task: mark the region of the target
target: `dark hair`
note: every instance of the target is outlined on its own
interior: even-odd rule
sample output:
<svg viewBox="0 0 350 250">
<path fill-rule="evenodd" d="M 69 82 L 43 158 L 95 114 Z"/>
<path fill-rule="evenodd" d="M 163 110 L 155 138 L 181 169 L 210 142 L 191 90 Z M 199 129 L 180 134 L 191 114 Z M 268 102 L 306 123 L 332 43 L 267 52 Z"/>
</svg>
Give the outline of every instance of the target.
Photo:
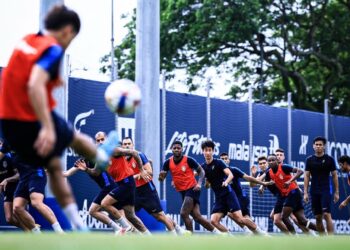
<svg viewBox="0 0 350 250">
<path fill-rule="evenodd" d="M 326 144 L 327 141 L 326 138 L 325 138 L 321 136 L 318 136 L 314 138 L 313 143 L 314 145 L 316 141 L 322 141 L 324 145 L 325 144 Z"/>
<path fill-rule="evenodd" d="M 228 156 L 228 153 L 224 152 L 223 151 L 220 155 L 220 157 L 223 156 Z"/>
<path fill-rule="evenodd" d="M 271 156 L 276 157 L 277 157 L 276 154 L 269 154 L 267 158 Z"/>
<path fill-rule="evenodd" d="M 258 162 L 262 160 L 263 160 L 267 161 L 267 157 L 265 156 L 262 156 L 258 157 Z"/>
<path fill-rule="evenodd" d="M 201 147 L 203 151 L 204 149 L 204 148 L 208 147 L 214 149 L 215 147 L 215 143 L 213 141 L 209 140 L 204 140 L 206 141 L 202 142 Z"/>
<path fill-rule="evenodd" d="M 281 148 L 279 148 L 275 150 L 275 153 L 279 152 L 284 153 L 284 150 Z"/>
<path fill-rule="evenodd" d="M 132 144 L 133 143 L 133 139 L 130 137 L 125 137 L 121 140 L 123 141 L 128 139 L 131 140 Z"/>
<path fill-rule="evenodd" d="M 175 145 L 180 145 L 182 149 L 183 145 L 182 142 L 178 140 L 176 140 L 172 143 L 171 147 L 173 147 Z"/>
<path fill-rule="evenodd" d="M 344 156 L 340 156 L 338 160 L 338 162 L 344 164 L 345 162 L 350 165 L 350 157 L 346 155 L 342 155 Z"/>
<path fill-rule="evenodd" d="M 48 13 L 45 18 L 44 20 L 44 24 L 46 29 L 56 31 L 68 25 L 72 25 L 73 29 L 75 33 L 79 33 L 81 24 L 80 19 L 78 15 L 75 11 L 69 9 L 64 5 L 55 5 Z"/>
</svg>

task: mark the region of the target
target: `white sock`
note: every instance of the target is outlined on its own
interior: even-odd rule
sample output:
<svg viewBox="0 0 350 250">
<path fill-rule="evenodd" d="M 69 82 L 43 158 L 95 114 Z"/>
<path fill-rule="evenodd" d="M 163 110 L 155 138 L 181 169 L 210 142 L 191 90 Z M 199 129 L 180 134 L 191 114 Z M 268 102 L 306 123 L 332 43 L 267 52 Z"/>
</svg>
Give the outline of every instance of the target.
<svg viewBox="0 0 350 250">
<path fill-rule="evenodd" d="M 120 227 L 112 220 L 110 220 L 108 224 L 108 225 L 112 227 L 114 231 L 117 231 L 121 229 L 121 227 Z"/>
<path fill-rule="evenodd" d="M 309 226 L 311 222 L 312 221 L 308 220 L 306 226 L 306 228 L 309 228 Z"/>
<path fill-rule="evenodd" d="M 56 233 L 63 233 L 64 232 L 59 223 L 60 222 L 56 222 L 51 225 L 53 229 Z"/>
<path fill-rule="evenodd" d="M 177 224 L 176 224 L 175 228 L 178 233 L 183 233 L 181 232 L 185 231 L 182 227 Z"/>
<path fill-rule="evenodd" d="M 242 230 L 245 232 L 251 232 L 247 226 L 243 226 Z"/>
<path fill-rule="evenodd" d="M 144 231 L 146 232 L 142 232 L 143 235 L 152 235 L 150 231 L 148 230 Z"/>
<path fill-rule="evenodd" d="M 35 234 L 37 234 L 41 233 L 40 227 L 36 226 L 32 229 L 31 228 L 31 232 Z"/>
<path fill-rule="evenodd" d="M 177 233 L 175 229 L 171 230 L 168 232 L 172 235 L 177 235 Z"/>
<path fill-rule="evenodd" d="M 78 230 L 88 230 L 87 226 L 84 223 L 82 219 L 79 215 L 78 210 L 76 203 L 72 203 L 63 208 L 63 211 L 72 225 L 72 226 Z"/>
<path fill-rule="evenodd" d="M 217 234 L 221 234 L 221 233 L 217 228 L 213 228 L 215 229 L 211 232 Z"/>
<path fill-rule="evenodd" d="M 123 228 L 127 228 L 131 227 L 126 220 L 122 217 L 117 220 L 115 221 Z"/>
</svg>

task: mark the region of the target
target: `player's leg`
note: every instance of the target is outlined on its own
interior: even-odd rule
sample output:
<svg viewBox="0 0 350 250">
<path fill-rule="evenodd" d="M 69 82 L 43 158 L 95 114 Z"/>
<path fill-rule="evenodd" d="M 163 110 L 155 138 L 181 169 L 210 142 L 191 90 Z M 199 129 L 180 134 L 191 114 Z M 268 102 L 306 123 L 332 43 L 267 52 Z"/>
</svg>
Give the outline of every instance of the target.
<svg viewBox="0 0 350 250">
<path fill-rule="evenodd" d="M 209 231 L 214 232 L 216 232 L 215 228 L 210 222 L 210 221 L 203 217 L 200 211 L 200 205 L 199 203 L 195 203 L 193 208 L 191 212 L 191 215 L 195 221 L 201 225 L 206 229 Z"/>
<path fill-rule="evenodd" d="M 334 232 L 334 227 L 332 218 L 331 213 L 323 213 L 323 218 L 325 219 L 326 223 L 327 233 L 329 234 L 333 234 Z"/>
<path fill-rule="evenodd" d="M 122 207 L 125 213 L 125 216 L 132 225 L 139 231 L 144 234 L 150 234 L 149 230 L 146 227 L 143 223 L 137 215 L 136 217 L 134 206 L 132 205 L 126 205 Z"/>
<path fill-rule="evenodd" d="M 55 215 L 51 209 L 43 202 L 44 198 L 44 196 L 42 193 L 36 192 L 32 192 L 31 194 L 30 192 L 30 197 L 31 205 L 50 223 L 54 231 L 58 233 L 63 233 L 63 231 Z"/>
<path fill-rule="evenodd" d="M 331 213 L 331 195 L 328 193 L 323 193 L 321 198 L 322 206 L 323 218 L 325 219 L 326 223 L 327 233 L 329 234 L 333 234 L 334 232 L 334 227 L 332 218 Z"/>
<path fill-rule="evenodd" d="M 293 224 L 290 219 L 290 216 L 293 211 L 293 207 L 292 207 L 285 205 L 282 210 L 282 219 L 287 228 L 290 233 L 295 234 L 296 234 L 295 228 L 294 228 Z"/>
<path fill-rule="evenodd" d="M 279 195 L 276 196 L 276 201 L 275 205 L 273 209 L 273 221 L 274 223 L 281 231 L 282 232 L 286 234 L 289 234 L 289 231 L 282 219 L 282 211 L 285 198 Z"/>
<path fill-rule="evenodd" d="M 8 201 L 4 201 L 4 213 L 6 222 L 9 224 L 23 229 L 22 227 L 16 218 L 13 213 L 13 202 Z"/>
<path fill-rule="evenodd" d="M 298 224 L 302 226 L 302 227 L 307 229 L 307 234 L 309 231 L 309 229 L 316 231 L 317 231 L 317 229 L 316 225 L 309 220 L 305 217 L 304 209 L 300 209 L 298 210 L 293 212 L 297 220 Z M 305 232 L 304 230 L 303 232 Z"/>
<path fill-rule="evenodd" d="M 291 219 L 293 223 L 299 227 L 302 231 L 303 233 L 308 234 L 309 234 L 309 229 L 305 226 L 304 226 L 298 222 L 298 220 L 294 213 L 294 211 L 290 216 Z"/>
<path fill-rule="evenodd" d="M 152 213 L 152 216 L 158 221 L 163 223 L 166 227 L 169 232 L 175 232 L 176 234 L 174 222 L 170 218 L 165 215 L 164 211 L 162 211 L 157 213 Z"/>
<path fill-rule="evenodd" d="M 193 232 L 193 228 L 192 221 L 189 216 L 194 208 L 194 202 L 192 197 L 186 196 L 185 196 L 181 207 L 180 212 L 181 217 L 184 222 L 186 229 L 192 232 Z"/>
<path fill-rule="evenodd" d="M 221 232 L 227 233 L 228 231 L 228 230 L 225 226 L 220 223 L 221 219 L 224 217 L 224 213 L 216 212 L 217 213 L 212 213 L 211 216 L 211 221 L 210 219 L 211 224 L 215 227 Z"/>
<path fill-rule="evenodd" d="M 325 233 L 325 229 L 323 224 L 322 205 L 321 195 L 317 195 L 313 194 L 312 196 L 311 194 L 311 204 L 314 216 L 315 216 L 316 222 L 317 231 L 321 234 L 323 234 Z"/>
<path fill-rule="evenodd" d="M 36 225 L 33 217 L 27 212 L 26 207 L 28 203 L 28 200 L 22 197 L 15 197 L 15 198 L 13 202 L 13 212 L 16 217 L 23 224 L 25 228 L 27 228 L 33 232 L 34 233 L 40 233 L 40 228 Z"/>
<path fill-rule="evenodd" d="M 114 231 L 117 231 L 121 229 L 110 217 L 100 210 L 102 209 L 101 205 L 94 202 L 93 201 L 91 205 L 89 208 L 89 214 L 96 219 L 101 222 L 112 227 Z"/>
</svg>

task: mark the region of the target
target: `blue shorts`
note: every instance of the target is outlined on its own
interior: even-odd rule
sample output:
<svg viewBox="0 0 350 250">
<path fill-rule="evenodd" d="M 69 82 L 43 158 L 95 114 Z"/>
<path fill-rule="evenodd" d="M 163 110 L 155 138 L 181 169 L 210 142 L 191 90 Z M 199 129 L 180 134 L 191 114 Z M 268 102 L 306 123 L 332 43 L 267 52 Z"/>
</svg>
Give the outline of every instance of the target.
<svg viewBox="0 0 350 250">
<path fill-rule="evenodd" d="M 135 182 L 133 176 L 130 176 L 116 183 L 118 185 L 108 194 L 111 196 L 117 201 L 117 207 L 121 208 L 127 205 L 134 206 L 135 204 L 135 191 L 136 187 Z"/>
<path fill-rule="evenodd" d="M 303 198 L 301 192 L 299 188 L 298 188 L 288 192 L 290 193 L 287 195 L 284 203 L 284 207 L 291 207 L 293 210 L 293 212 L 296 212 L 302 209 L 304 209 L 303 202 Z"/>
<path fill-rule="evenodd" d="M 242 196 L 238 198 L 239 203 L 241 210 L 243 216 L 250 216 L 250 212 L 249 207 L 250 202 L 249 197 L 245 196 Z"/>
<path fill-rule="evenodd" d="M 6 189 L 3 193 L 3 201 L 6 202 L 13 202 L 14 194 L 18 184 L 18 182 L 11 182 L 7 184 Z"/>
<path fill-rule="evenodd" d="M 30 201 L 30 194 L 33 193 L 40 193 L 44 195 L 45 195 L 45 187 L 47 183 L 47 179 L 45 171 L 42 169 L 38 169 L 38 170 L 30 175 L 29 175 L 24 178 L 20 179 L 17 188 L 15 192 L 15 197 L 20 197 Z"/>
<path fill-rule="evenodd" d="M 331 194 L 327 192 L 320 194 L 311 194 L 311 204 L 314 215 L 320 215 L 323 213 L 330 213 L 331 211 Z"/>
<path fill-rule="evenodd" d="M 277 214 L 281 213 L 283 208 L 286 197 L 282 196 L 279 194 L 276 195 L 276 200 L 274 208 L 274 214 Z"/>
<path fill-rule="evenodd" d="M 200 191 L 194 191 L 192 186 L 192 188 L 182 191 L 180 191 L 182 198 L 183 201 L 185 198 L 186 197 L 191 197 L 193 200 L 194 204 L 200 204 Z"/>
<path fill-rule="evenodd" d="M 146 184 L 136 188 L 135 199 L 135 210 L 138 211 L 142 208 L 148 212 L 149 214 L 158 213 L 163 211 L 157 191 L 153 183 L 154 182 L 149 182 Z"/>
<path fill-rule="evenodd" d="M 107 195 L 115 188 L 116 188 L 117 185 L 113 183 L 113 184 L 110 185 L 101 189 L 99 193 L 94 197 L 93 202 L 94 203 L 100 205 L 101 205 L 102 200 L 104 199 L 106 195 Z"/>
<path fill-rule="evenodd" d="M 16 151 L 19 155 L 23 161 L 31 165 L 38 166 L 47 166 L 48 162 L 54 157 L 58 156 L 62 156 L 63 152 L 67 147 L 72 142 L 74 133 L 72 125 L 59 116 L 53 111 L 51 114 L 55 126 L 56 140 L 57 140 L 53 150 L 51 154 L 44 158 L 38 155 L 36 151 L 33 146 L 41 127 L 39 122 L 28 122 L 13 120 L 0 120 L 1 122 L 4 139 L 8 142 L 12 150 Z"/>
<path fill-rule="evenodd" d="M 211 214 L 218 213 L 223 213 L 225 217 L 225 215 L 229 212 L 232 213 L 241 210 L 239 203 L 239 201 L 234 191 L 230 191 L 230 192 L 225 191 L 225 193 L 223 194 L 219 194 L 215 193 L 215 202 L 211 212 Z"/>
</svg>

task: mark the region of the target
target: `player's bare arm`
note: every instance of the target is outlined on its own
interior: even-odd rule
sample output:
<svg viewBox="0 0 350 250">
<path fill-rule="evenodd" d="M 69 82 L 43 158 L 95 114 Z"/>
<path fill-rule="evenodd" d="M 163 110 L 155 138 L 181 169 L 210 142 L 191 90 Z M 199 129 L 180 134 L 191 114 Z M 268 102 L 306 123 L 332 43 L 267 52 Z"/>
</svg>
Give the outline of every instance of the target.
<svg viewBox="0 0 350 250">
<path fill-rule="evenodd" d="M 333 199 L 334 203 L 338 202 L 339 198 L 339 190 L 338 175 L 336 170 L 331 172 L 332 176 L 332 178 L 334 186 L 334 195 Z"/>
<path fill-rule="evenodd" d="M 167 171 L 161 170 L 163 171 L 160 171 L 158 179 L 160 181 L 164 181 L 164 179 L 165 179 L 167 175 Z"/>
<path fill-rule="evenodd" d="M 310 171 L 305 171 L 304 174 L 304 200 L 307 204 L 309 200 L 308 192 L 309 186 L 310 175 Z"/>
<path fill-rule="evenodd" d="M 18 174 L 17 170 L 15 170 L 16 173 L 12 176 L 4 179 L 0 184 L 0 194 L 3 191 L 7 190 L 6 189 L 7 184 L 11 182 L 15 182 L 19 180 L 19 172 Z"/>
<path fill-rule="evenodd" d="M 290 180 L 285 182 L 284 185 L 287 187 L 293 182 L 297 180 L 304 172 L 302 169 L 298 168 L 296 168 L 294 167 L 292 171 L 295 174 L 291 175 L 293 176 Z"/>
<path fill-rule="evenodd" d="M 29 81 L 28 88 L 28 94 L 30 102 L 40 122 L 41 126 L 38 136 L 34 144 L 34 147 L 40 156 L 47 156 L 53 149 L 54 145 L 56 141 L 56 136 L 54 128 L 54 124 L 48 106 L 47 91 L 45 85 L 49 82 L 50 78 L 49 73 L 36 64 L 32 69 Z"/>
<path fill-rule="evenodd" d="M 223 169 L 224 172 L 227 176 L 226 180 L 222 183 L 223 188 L 224 187 L 228 186 L 231 181 L 232 181 L 233 177 L 233 175 L 229 168 L 227 168 Z"/>
<path fill-rule="evenodd" d="M 269 182 L 262 181 L 257 178 L 255 178 L 246 174 L 244 174 L 243 179 L 244 179 L 249 182 L 251 183 L 263 185 L 264 186 L 273 185 L 274 183 L 273 181 L 269 181 Z"/>
</svg>

